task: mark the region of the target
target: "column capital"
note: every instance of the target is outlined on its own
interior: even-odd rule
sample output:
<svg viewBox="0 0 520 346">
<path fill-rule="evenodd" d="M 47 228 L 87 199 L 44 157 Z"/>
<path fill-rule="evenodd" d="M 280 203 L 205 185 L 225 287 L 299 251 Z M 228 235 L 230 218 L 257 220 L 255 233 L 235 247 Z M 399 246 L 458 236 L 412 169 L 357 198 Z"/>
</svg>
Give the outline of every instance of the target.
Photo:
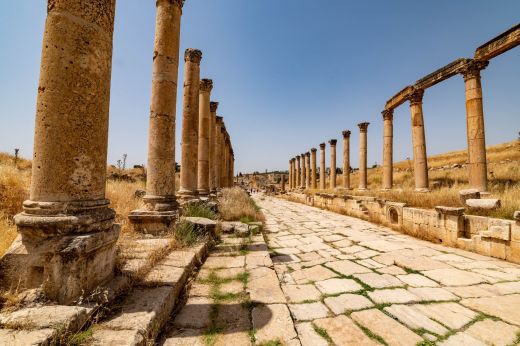
<svg viewBox="0 0 520 346">
<path fill-rule="evenodd" d="M 304 158 L 306 154 L 305 153 L 301 153 L 303 154 L 300 154 L 300 157 L 303 159 Z"/>
<path fill-rule="evenodd" d="M 421 104 L 423 99 L 424 91 L 424 89 L 414 89 L 414 91 L 410 94 L 408 98 L 410 102 L 410 105 L 419 104 Z"/>
<path fill-rule="evenodd" d="M 185 0 L 156 0 L 156 6 L 157 6 L 161 3 L 167 3 L 171 4 L 176 5 L 180 8 L 182 9 L 182 8 L 184 4 Z"/>
<path fill-rule="evenodd" d="M 298 155 L 295 157 L 297 161 L 300 161 L 300 155 Z"/>
<path fill-rule="evenodd" d="M 381 113 L 384 120 L 388 120 L 392 121 L 393 119 L 393 109 L 386 109 L 381 112 Z"/>
<path fill-rule="evenodd" d="M 490 61 L 485 61 L 469 60 L 469 61 L 461 70 L 461 74 L 462 74 L 465 81 L 469 80 L 467 79 L 472 79 L 480 76 L 480 71 L 484 69 L 488 66 L 489 62 Z"/>
<path fill-rule="evenodd" d="M 359 123 L 358 126 L 360 128 L 360 132 L 367 132 L 368 127 L 370 123 L 368 122 L 361 122 L 363 123 Z"/>
<path fill-rule="evenodd" d="M 316 153 L 317 151 L 317 149 L 315 148 L 311 148 L 311 152 Z"/>
<path fill-rule="evenodd" d="M 337 142 L 337 140 L 335 139 L 331 139 L 330 141 L 329 139 L 329 144 L 332 146 L 336 146 Z"/>
<path fill-rule="evenodd" d="M 326 144 L 324 143 L 320 143 L 322 144 L 319 144 L 321 150 L 324 150 L 326 146 Z"/>
<path fill-rule="evenodd" d="M 220 102 L 211 101 L 210 104 L 210 112 L 211 112 L 215 113 L 217 110 L 219 103 Z"/>
<path fill-rule="evenodd" d="M 189 49 L 186 49 L 184 57 L 185 62 L 189 62 L 188 61 L 193 63 L 200 64 L 200 62 L 202 58 L 202 53 L 200 50 L 191 48 L 187 48 Z"/>
<path fill-rule="evenodd" d="M 217 125 L 221 126 L 223 122 L 223 117 L 219 116 L 216 116 L 216 121 Z"/>
<path fill-rule="evenodd" d="M 305 155 L 306 157 L 310 157 L 311 153 L 310 155 L 310 152 L 306 152 Z"/>
<path fill-rule="evenodd" d="M 213 86 L 213 81 L 210 79 L 201 79 L 199 83 L 199 93 L 202 93 L 209 92 L 212 90 Z"/>
<path fill-rule="evenodd" d="M 343 131 L 342 132 L 343 138 L 349 138 L 351 134 L 351 131 L 349 130 L 345 130 Z"/>
</svg>

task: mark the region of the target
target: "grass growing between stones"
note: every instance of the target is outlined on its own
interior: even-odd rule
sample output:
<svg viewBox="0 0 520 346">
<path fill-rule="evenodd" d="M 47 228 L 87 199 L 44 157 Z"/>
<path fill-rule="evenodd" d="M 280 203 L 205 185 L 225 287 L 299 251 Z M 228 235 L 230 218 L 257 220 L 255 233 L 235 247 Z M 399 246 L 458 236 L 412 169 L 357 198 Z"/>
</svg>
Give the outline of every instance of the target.
<svg viewBox="0 0 520 346">
<path fill-rule="evenodd" d="M 384 339 L 378 335 L 372 332 L 371 330 L 356 322 L 355 323 L 367 336 L 381 344 L 388 346 L 388 345 Z"/>
<path fill-rule="evenodd" d="M 271 340 L 258 344 L 258 346 L 284 346 L 284 345 L 280 340 L 276 339 L 277 340 Z"/>
<path fill-rule="evenodd" d="M 326 330 L 320 327 L 313 323 L 311 323 L 313 328 L 316 333 L 326 340 L 329 344 L 329 345 L 333 345 L 333 343 L 332 339 L 329 335 Z"/>
<path fill-rule="evenodd" d="M 183 216 L 190 217 L 200 217 L 215 220 L 218 218 L 218 215 L 206 205 L 202 203 L 193 203 L 189 204 L 185 207 L 183 212 Z"/>
<path fill-rule="evenodd" d="M 196 243 L 202 239 L 205 235 L 194 226 L 193 224 L 186 221 L 180 221 L 176 226 L 174 232 L 175 239 L 183 246 L 190 246 Z"/>
</svg>

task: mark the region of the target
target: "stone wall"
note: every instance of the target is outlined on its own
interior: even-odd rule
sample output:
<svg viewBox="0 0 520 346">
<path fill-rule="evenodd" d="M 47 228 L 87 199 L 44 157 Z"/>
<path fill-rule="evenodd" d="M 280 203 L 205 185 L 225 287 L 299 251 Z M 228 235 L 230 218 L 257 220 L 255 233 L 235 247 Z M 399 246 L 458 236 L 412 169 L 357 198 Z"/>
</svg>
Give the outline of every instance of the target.
<svg viewBox="0 0 520 346">
<path fill-rule="evenodd" d="M 465 215 L 463 208 L 440 207 L 430 210 L 408 207 L 403 203 L 389 201 L 373 197 L 348 195 L 342 196 L 332 194 L 318 193 L 314 195 L 299 193 L 289 193 L 281 197 L 289 200 L 382 224 L 415 237 L 438 243 L 513 262 L 520 263 L 520 222 L 479 216 Z"/>
</svg>

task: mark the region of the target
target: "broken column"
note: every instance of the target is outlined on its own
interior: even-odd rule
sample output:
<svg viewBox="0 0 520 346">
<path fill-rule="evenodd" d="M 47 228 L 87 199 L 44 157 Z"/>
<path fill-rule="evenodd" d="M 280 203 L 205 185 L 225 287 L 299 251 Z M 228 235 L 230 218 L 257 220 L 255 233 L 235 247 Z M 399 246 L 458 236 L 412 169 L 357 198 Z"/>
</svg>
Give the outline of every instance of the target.
<svg viewBox="0 0 520 346">
<path fill-rule="evenodd" d="M 177 89 L 179 54 L 180 22 L 182 11 L 182 1 L 157 1 L 156 24 L 153 64 L 152 87 L 149 124 L 146 193 L 143 199 L 144 205 L 142 209 L 132 211 L 129 215 L 129 220 L 136 231 L 144 233 L 157 233 L 168 230 L 170 226 L 178 217 L 177 208 L 175 178 L 175 133 Z"/>
<path fill-rule="evenodd" d="M 301 159 L 301 178 L 300 187 L 303 189 L 305 189 L 306 181 L 306 165 L 305 154 L 302 154 L 300 155 Z"/>
<path fill-rule="evenodd" d="M 209 143 L 209 186 L 211 194 L 215 194 L 217 186 L 216 181 L 216 157 L 217 152 L 215 142 L 216 144 L 216 114 L 219 103 L 211 101 L 210 104 L 210 120 Z"/>
<path fill-rule="evenodd" d="M 311 189 L 316 189 L 317 187 L 317 171 L 316 154 L 317 150 L 316 148 L 312 148 L 311 151 Z"/>
<path fill-rule="evenodd" d="M 477 189 L 482 192 L 487 191 L 487 167 L 486 156 L 485 133 L 481 82 L 480 71 L 488 65 L 488 61 L 477 61 L 471 60 L 464 68 L 462 73 L 465 81 L 466 109 L 468 156 L 469 182 L 470 187 Z"/>
<path fill-rule="evenodd" d="M 383 172 L 382 189 L 387 190 L 392 189 L 393 183 L 393 109 L 383 110 L 382 114 L 384 122 L 384 130 L 383 153 Z"/>
<path fill-rule="evenodd" d="M 326 186 L 325 181 L 325 148 L 326 144 L 325 143 L 321 143 L 320 146 L 320 189 L 323 190 L 324 190 Z"/>
<path fill-rule="evenodd" d="M 367 122 L 357 124 L 360 130 L 359 151 L 359 181 L 358 190 L 367 190 L 367 131 L 369 123 Z"/>
<path fill-rule="evenodd" d="M 306 152 L 305 154 L 306 170 L 306 174 L 305 187 L 306 189 L 310 189 L 311 185 L 310 180 L 311 180 L 310 165 L 310 152 Z"/>
<path fill-rule="evenodd" d="M 343 138 L 343 168 L 342 183 L 342 187 L 345 189 L 350 189 L 350 136 L 351 132 L 347 130 L 346 130 L 342 132 Z"/>
<path fill-rule="evenodd" d="M 414 159 L 415 192 L 428 192 L 428 170 L 424 126 L 422 106 L 422 102 L 424 90 L 420 89 L 416 89 L 409 97 L 411 114 L 412 128 L 413 155 Z"/>
<path fill-rule="evenodd" d="M 301 186 L 301 168 L 300 157 L 298 154 L 296 157 L 296 188 L 300 188 Z"/>
<path fill-rule="evenodd" d="M 337 140 L 332 138 L 329 142 L 331 148 L 330 153 L 331 157 L 330 168 L 330 189 L 335 189 L 336 187 L 336 148 Z"/>
<path fill-rule="evenodd" d="M 197 179 L 198 177 L 197 186 L 197 191 L 199 196 L 207 196 L 209 193 L 209 152 L 210 148 L 209 143 L 209 138 L 211 114 L 210 107 L 210 95 L 213 85 L 212 79 L 201 79 L 199 86 L 199 120 L 198 143 L 198 154 Z"/>
<path fill-rule="evenodd" d="M 98 0 L 85 3 L 74 1 L 49 1 L 44 33 L 36 111 L 32 177 L 29 200 L 23 202 L 23 212 L 15 216 L 15 222 L 27 254 L 23 267 L 16 268 L 17 277 L 13 282 L 19 289 L 42 287 L 46 297 L 61 304 L 69 304 L 110 280 L 114 272 L 116 245 L 120 228 L 115 222 L 115 214 L 105 196 L 112 50 L 115 8 L 115 0 Z"/>
<path fill-rule="evenodd" d="M 184 59 L 185 63 L 183 107 L 182 140 L 181 147 L 182 151 L 180 179 L 180 189 L 178 193 L 183 199 L 189 199 L 197 196 L 197 187 L 198 145 L 199 109 L 198 111 L 199 99 L 200 65 L 202 54 L 201 50 L 186 48 Z"/>
</svg>

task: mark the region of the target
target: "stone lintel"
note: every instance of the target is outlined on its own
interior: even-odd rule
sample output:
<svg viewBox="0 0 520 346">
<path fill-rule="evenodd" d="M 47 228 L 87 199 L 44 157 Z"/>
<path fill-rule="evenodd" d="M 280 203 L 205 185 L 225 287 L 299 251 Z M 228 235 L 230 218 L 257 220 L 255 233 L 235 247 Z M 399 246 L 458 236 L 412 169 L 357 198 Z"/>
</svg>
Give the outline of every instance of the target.
<svg viewBox="0 0 520 346">
<path fill-rule="evenodd" d="M 508 30 L 504 32 L 477 48 L 475 52 L 474 59 L 481 61 L 485 61 L 495 57 L 515 47 L 520 44 L 520 23 L 514 26 Z"/>
<path fill-rule="evenodd" d="M 424 89 L 428 88 L 449 78 L 459 73 L 463 67 L 471 60 L 464 58 L 460 58 L 452 62 L 416 81 L 414 87 L 418 89 Z"/>
<path fill-rule="evenodd" d="M 453 215 L 460 216 L 464 214 L 465 209 L 463 208 L 454 207 L 436 206 L 435 209 L 438 213 L 448 215 Z"/>
<path fill-rule="evenodd" d="M 413 92 L 413 87 L 411 86 L 407 86 L 401 90 L 386 102 L 385 109 L 393 109 L 399 106 L 408 100 L 408 96 Z"/>
</svg>

